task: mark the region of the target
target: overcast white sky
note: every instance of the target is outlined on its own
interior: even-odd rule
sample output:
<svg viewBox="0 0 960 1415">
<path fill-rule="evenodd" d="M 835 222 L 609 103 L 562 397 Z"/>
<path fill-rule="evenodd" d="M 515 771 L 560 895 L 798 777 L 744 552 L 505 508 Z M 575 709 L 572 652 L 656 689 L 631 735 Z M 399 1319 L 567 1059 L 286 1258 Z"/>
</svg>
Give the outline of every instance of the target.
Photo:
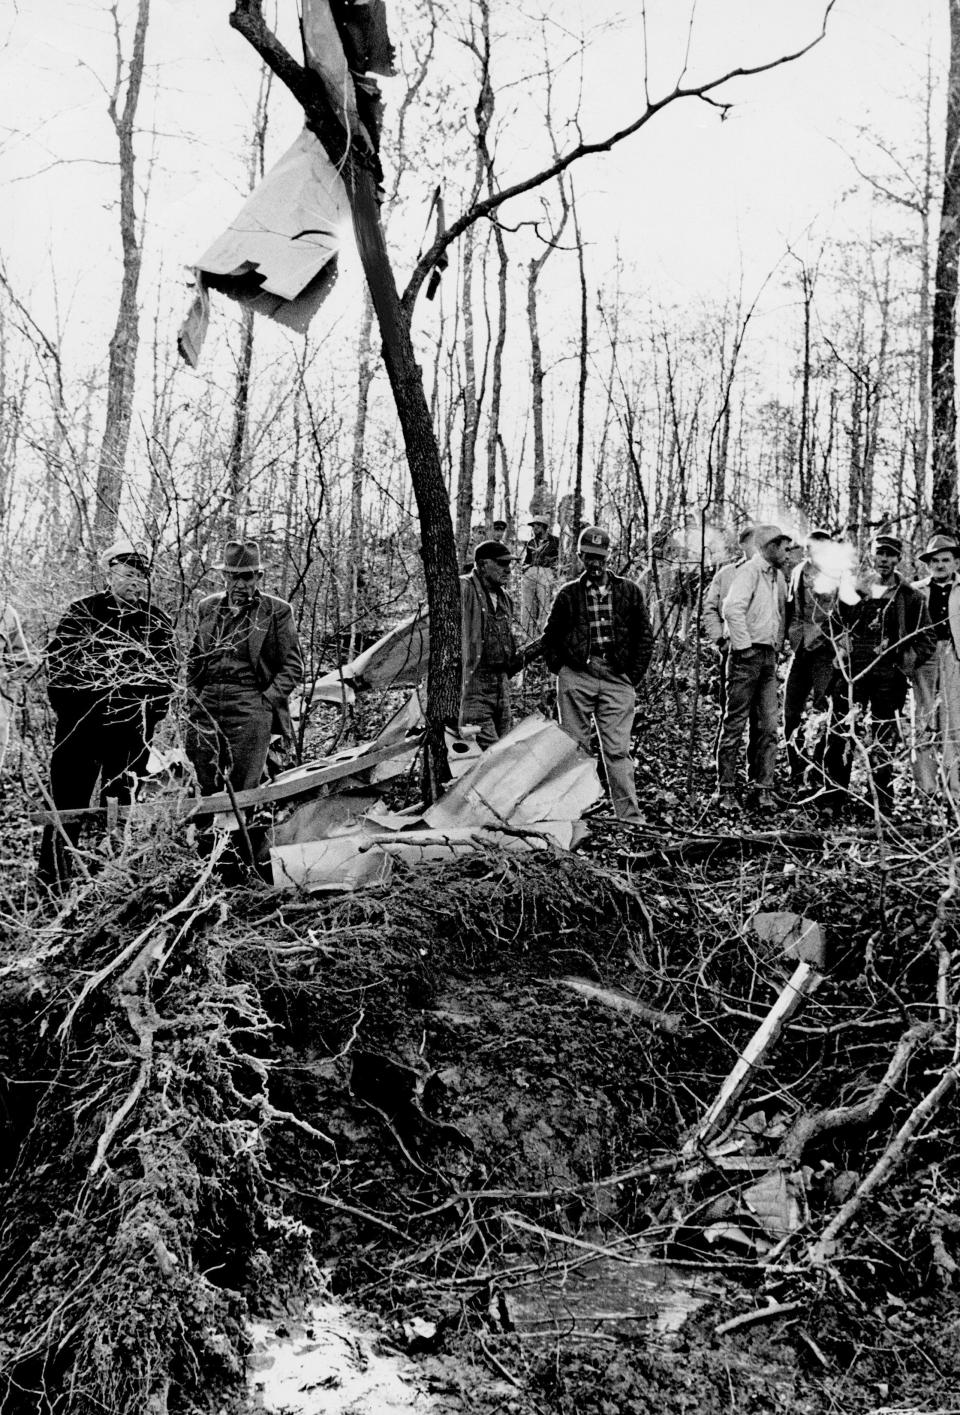
<svg viewBox="0 0 960 1415">
<path fill-rule="evenodd" d="M 798 63 L 730 88 L 737 104 L 725 121 L 695 102 L 667 111 L 610 155 L 579 165 L 576 174 L 594 281 L 601 279 L 619 250 L 646 288 L 669 302 L 700 299 L 737 284 L 742 265 L 748 291 L 806 229 L 841 230 L 863 220 L 864 205 L 842 200 L 854 177 L 842 147 L 854 146 L 857 125 L 870 124 L 904 154 L 917 141 L 928 51 L 941 72 L 947 49 L 947 0 L 838 0 L 824 44 Z M 10 275 L 44 321 L 51 318 L 54 291 L 73 328 L 98 341 L 113 322 L 117 286 L 114 141 L 105 110 L 104 86 L 111 82 L 112 46 L 107 0 L 16 0 L 0 23 L 0 246 Z M 171 309 L 183 305 L 183 271 L 234 213 L 242 185 L 242 162 L 257 83 L 257 60 L 228 24 L 229 0 L 153 0 L 141 121 L 140 176 L 145 179 L 151 159 L 146 290 L 160 269 Z M 553 0 L 547 32 L 557 55 L 575 48 L 571 36 L 586 33 L 581 120 L 587 138 L 601 137 L 636 116 L 642 105 L 643 50 L 640 0 Z M 819 29 L 823 0 L 699 0 L 692 23 L 689 77 L 695 80 L 799 46 Z M 495 78 L 503 88 L 499 112 L 517 111 L 499 151 L 503 181 L 522 175 L 543 158 L 546 139 L 532 99 L 536 84 L 525 75 L 539 67 L 535 22 L 526 23 L 528 42 L 519 44 L 519 9 L 494 0 Z M 647 0 L 651 96 L 656 98 L 677 80 L 687 39 L 690 8 L 684 0 Z M 271 125 L 274 156 L 293 139 L 299 123 L 292 102 L 278 92 Z M 557 111 L 570 113 L 579 70 L 573 63 L 558 84 Z M 349 278 L 319 320 L 336 327 L 352 297 Z M 449 116 L 470 111 L 474 89 L 462 81 L 455 86 Z M 286 36 L 293 43 L 296 11 L 292 0 L 278 0 Z M 454 46 L 440 55 L 459 79 L 468 73 Z M 395 39 L 403 35 L 405 4 L 389 6 Z M 132 16 L 133 0 L 121 0 L 121 15 Z"/>
</svg>

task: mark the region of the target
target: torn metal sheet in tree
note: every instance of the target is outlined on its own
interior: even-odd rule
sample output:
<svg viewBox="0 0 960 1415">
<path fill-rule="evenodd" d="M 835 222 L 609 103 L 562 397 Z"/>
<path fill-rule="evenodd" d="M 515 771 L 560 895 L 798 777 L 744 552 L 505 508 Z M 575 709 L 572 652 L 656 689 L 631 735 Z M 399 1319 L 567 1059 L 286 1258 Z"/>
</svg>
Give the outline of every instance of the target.
<svg viewBox="0 0 960 1415">
<path fill-rule="evenodd" d="M 298 332 L 304 332 L 336 278 L 336 260 L 342 225 L 348 220 L 349 208 L 342 180 L 316 137 L 305 128 L 242 206 L 225 232 L 202 254 L 195 267 L 197 293 L 178 336 L 178 351 L 191 366 L 197 366 L 209 319 L 208 289 L 216 290 Z"/>
<path fill-rule="evenodd" d="M 312 702 L 353 704 L 355 691 L 382 690 L 417 686 L 426 674 L 429 662 L 430 644 L 429 619 L 426 609 L 422 608 L 401 622 L 349 663 L 318 678 L 310 692 Z"/>
<path fill-rule="evenodd" d="M 421 814 L 369 811 L 343 829 L 326 833 L 325 838 L 275 844 L 270 852 L 275 886 L 311 890 L 340 890 L 387 878 L 396 858 L 411 863 L 456 857 L 491 843 L 509 851 L 572 847 L 586 833 L 580 816 L 600 798 L 601 790 L 594 761 L 557 725 L 535 715 L 522 721 L 505 737 L 473 761 L 442 799 Z"/>
</svg>

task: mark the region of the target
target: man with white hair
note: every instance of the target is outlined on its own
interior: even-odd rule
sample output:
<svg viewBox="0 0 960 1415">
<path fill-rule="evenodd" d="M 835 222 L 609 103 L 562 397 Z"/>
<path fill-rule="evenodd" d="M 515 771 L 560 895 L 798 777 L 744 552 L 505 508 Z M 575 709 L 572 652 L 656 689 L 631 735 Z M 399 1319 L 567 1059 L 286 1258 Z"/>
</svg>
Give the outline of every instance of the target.
<svg viewBox="0 0 960 1415">
<path fill-rule="evenodd" d="M 50 793 L 54 807 L 62 811 L 87 807 L 99 777 L 101 804 L 110 796 L 125 805 L 132 800 L 138 778 L 145 773 L 151 739 L 167 708 L 177 681 L 177 657 L 172 623 L 152 600 L 149 558 L 145 548 L 122 537 L 104 551 L 99 560 L 108 588 L 70 603 L 46 649 L 48 693 L 57 721 L 50 771 Z M 76 845 L 81 824 L 68 820 L 58 829 L 46 826 L 41 844 L 37 879 L 46 886 L 64 882 L 71 872 L 69 858 L 63 847 L 63 836 Z"/>
</svg>

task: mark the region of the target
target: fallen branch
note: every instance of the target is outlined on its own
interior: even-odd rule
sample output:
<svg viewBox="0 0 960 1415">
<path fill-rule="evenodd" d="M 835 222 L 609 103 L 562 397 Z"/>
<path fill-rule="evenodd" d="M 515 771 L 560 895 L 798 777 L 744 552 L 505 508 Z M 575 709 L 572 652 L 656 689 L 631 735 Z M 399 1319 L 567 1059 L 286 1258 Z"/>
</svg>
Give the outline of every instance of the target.
<svg viewBox="0 0 960 1415">
<path fill-rule="evenodd" d="M 901 1037 L 883 1076 L 864 1100 L 850 1106 L 830 1108 L 798 1118 L 787 1135 L 781 1148 L 784 1159 L 795 1165 L 799 1163 L 805 1149 L 813 1138 L 828 1131 L 861 1124 L 873 1117 L 884 1100 L 899 1082 L 912 1054 L 934 1034 L 937 1024 L 933 1020 L 912 1025 Z"/>
<path fill-rule="evenodd" d="M 798 1301 L 784 1303 L 771 1302 L 765 1307 L 748 1312 L 720 1323 L 714 1329 L 714 1336 L 722 1336 L 756 1323 L 779 1318 L 801 1310 L 803 1304 Z"/>
<path fill-rule="evenodd" d="M 680 1031 L 683 1017 L 678 1013 L 666 1013 L 653 1008 L 621 990 L 601 986 L 585 979 L 574 977 L 564 977 L 559 979 L 540 979 L 544 983 L 556 982 L 589 999 L 599 1002 L 613 1010 L 630 1014 L 663 1032 L 672 1035 Z"/>
<path fill-rule="evenodd" d="M 843 1205 L 808 1252 L 809 1261 L 816 1266 L 824 1265 L 832 1254 L 837 1235 L 857 1213 L 864 1203 L 901 1162 L 914 1135 L 933 1114 L 956 1085 L 960 1074 L 957 1065 L 953 1064 L 942 1073 L 937 1083 L 917 1105 L 910 1114 L 882 1155 L 847 1202 Z"/>
</svg>

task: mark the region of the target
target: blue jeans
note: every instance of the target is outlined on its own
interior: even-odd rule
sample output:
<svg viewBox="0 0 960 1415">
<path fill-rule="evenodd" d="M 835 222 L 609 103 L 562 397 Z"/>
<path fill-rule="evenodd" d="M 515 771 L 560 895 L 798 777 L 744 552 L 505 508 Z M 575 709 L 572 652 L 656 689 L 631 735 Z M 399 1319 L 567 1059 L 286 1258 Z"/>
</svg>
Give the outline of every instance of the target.
<svg viewBox="0 0 960 1415">
<path fill-rule="evenodd" d="M 748 775 L 761 790 L 771 789 L 775 781 L 777 747 L 778 705 L 776 667 L 777 655 L 772 646 L 756 645 L 747 650 L 731 650 L 727 663 L 726 702 L 717 752 L 718 785 L 727 790 L 735 786 L 739 752 L 744 730 L 749 720 L 753 718 L 752 759 L 748 763 Z"/>
</svg>

